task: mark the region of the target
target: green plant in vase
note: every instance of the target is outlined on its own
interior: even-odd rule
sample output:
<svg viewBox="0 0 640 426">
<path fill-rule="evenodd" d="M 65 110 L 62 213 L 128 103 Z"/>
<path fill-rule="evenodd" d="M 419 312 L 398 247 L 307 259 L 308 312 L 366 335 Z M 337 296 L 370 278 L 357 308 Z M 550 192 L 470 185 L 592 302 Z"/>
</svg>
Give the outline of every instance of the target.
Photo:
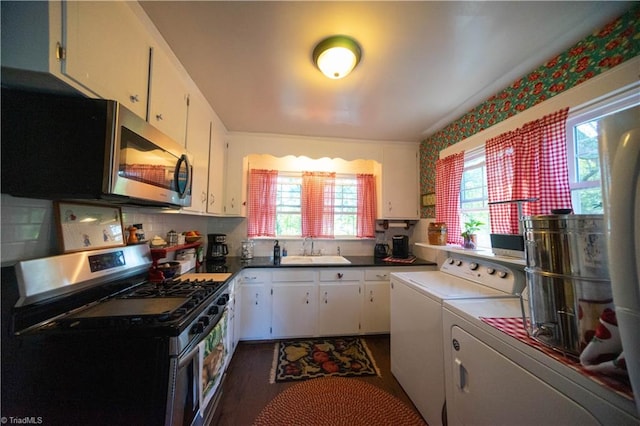
<svg viewBox="0 0 640 426">
<path fill-rule="evenodd" d="M 484 223 L 476 219 L 472 219 L 467 220 L 464 224 L 464 230 L 461 234 L 464 240 L 463 247 L 472 249 L 476 247 L 476 234 Z"/>
</svg>

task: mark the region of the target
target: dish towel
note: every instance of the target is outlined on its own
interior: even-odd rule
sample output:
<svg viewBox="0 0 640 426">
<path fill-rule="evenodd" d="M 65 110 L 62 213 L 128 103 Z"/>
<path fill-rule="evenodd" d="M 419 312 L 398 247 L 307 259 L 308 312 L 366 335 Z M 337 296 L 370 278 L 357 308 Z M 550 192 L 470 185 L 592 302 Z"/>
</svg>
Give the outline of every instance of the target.
<svg viewBox="0 0 640 426">
<path fill-rule="evenodd" d="M 580 362 L 588 370 L 609 375 L 627 375 L 626 365 L 619 332 L 615 311 L 607 307 L 601 314 L 595 334 L 580 355 Z"/>
</svg>

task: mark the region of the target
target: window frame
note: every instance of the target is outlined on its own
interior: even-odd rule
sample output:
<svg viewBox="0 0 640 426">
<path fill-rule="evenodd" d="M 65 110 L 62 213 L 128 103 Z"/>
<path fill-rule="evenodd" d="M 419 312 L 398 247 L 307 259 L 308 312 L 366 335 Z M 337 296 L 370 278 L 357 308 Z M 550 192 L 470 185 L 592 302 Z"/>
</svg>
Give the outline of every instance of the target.
<svg viewBox="0 0 640 426">
<path fill-rule="evenodd" d="M 570 110 L 567 118 L 566 125 L 567 163 L 569 177 L 569 183 L 574 213 L 578 214 L 582 213 L 580 200 L 578 196 L 578 191 L 588 189 L 598 189 L 602 196 L 602 179 L 580 182 L 578 182 L 578 174 L 576 152 L 576 127 L 586 123 L 592 122 L 604 117 L 640 104 L 640 100 L 638 96 L 638 88 L 635 84 L 633 87 L 629 87 L 615 92 Z M 600 161 L 601 150 L 599 146 L 598 151 L 598 161 Z M 600 136 L 598 133 L 598 146 L 600 143 Z"/>
</svg>

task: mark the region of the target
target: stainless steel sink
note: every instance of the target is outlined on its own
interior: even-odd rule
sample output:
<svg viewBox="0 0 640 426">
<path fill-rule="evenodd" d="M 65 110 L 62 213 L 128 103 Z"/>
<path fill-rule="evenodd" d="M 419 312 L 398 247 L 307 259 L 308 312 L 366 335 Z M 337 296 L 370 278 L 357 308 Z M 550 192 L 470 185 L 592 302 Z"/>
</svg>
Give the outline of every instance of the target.
<svg viewBox="0 0 640 426">
<path fill-rule="evenodd" d="M 322 255 L 324 256 L 286 256 L 281 258 L 281 265 L 315 265 L 338 264 L 350 264 L 351 262 L 347 259 L 341 256 Z"/>
</svg>

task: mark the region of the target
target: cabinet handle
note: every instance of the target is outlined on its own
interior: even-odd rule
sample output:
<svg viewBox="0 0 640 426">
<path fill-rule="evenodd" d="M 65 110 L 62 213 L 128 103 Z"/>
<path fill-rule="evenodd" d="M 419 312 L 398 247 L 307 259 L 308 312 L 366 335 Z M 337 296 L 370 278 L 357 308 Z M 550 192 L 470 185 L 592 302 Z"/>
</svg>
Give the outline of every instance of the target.
<svg viewBox="0 0 640 426">
<path fill-rule="evenodd" d="M 387 278 L 387 274 L 376 274 L 376 277 L 382 280 L 386 279 Z"/>
<path fill-rule="evenodd" d="M 140 102 L 139 101 L 139 95 L 135 94 L 136 95 L 130 95 L 130 99 L 132 103 Z"/>
<path fill-rule="evenodd" d="M 373 302 L 374 301 L 373 294 L 373 290 L 370 290 L 370 302 Z"/>
<path fill-rule="evenodd" d="M 328 294 L 325 290 L 324 297 L 324 303 L 327 304 L 328 302 Z"/>
<path fill-rule="evenodd" d="M 306 302 L 304 303 L 309 304 L 309 292 L 307 292 L 306 295 Z"/>
<path fill-rule="evenodd" d="M 162 114 L 157 114 L 156 116 L 156 120 L 158 121 L 162 121 L 163 119 L 163 118 Z"/>
<path fill-rule="evenodd" d="M 203 191 L 201 195 L 201 202 L 202 204 L 206 203 L 207 197 L 207 195 L 205 191 Z"/>
<path fill-rule="evenodd" d="M 212 205 L 215 203 L 215 196 L 212 192 L 209 197 L 211 201 L 210 202 L 209 204 Z"/>
<path fill-rule="evenodd" d="M 337 277 L 338 279 L 342 279 L 343 277 L 343 273 L 337 273 Z"/>
<path fill-rule="evenodd" d="M 258 305 L 258 301 L 259 293 L 256 293 L 256 296 L 255 305 Z"/>
</svg>

